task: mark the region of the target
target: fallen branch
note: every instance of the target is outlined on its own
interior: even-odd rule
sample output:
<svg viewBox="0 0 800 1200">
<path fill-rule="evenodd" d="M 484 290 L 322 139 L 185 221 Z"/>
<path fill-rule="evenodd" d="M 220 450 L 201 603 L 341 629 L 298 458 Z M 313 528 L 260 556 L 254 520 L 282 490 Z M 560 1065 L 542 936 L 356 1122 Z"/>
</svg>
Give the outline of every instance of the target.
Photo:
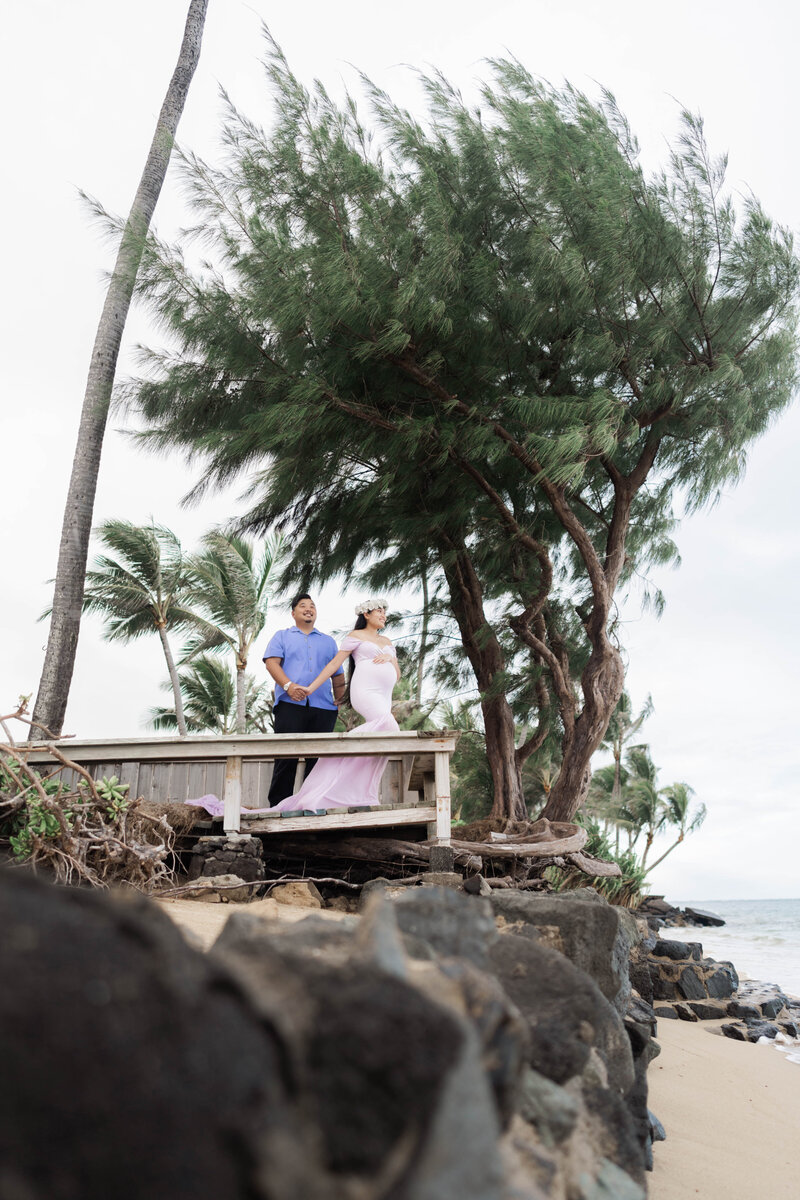
<svg viewBox="0 0 800 1200">
<path fill-rule="evenodd" d="M 622 871 L 618 864 L 614 862 L 608 862 L 580 852 L 575 852 L 568 854 L 566 860 L 590 877 L 621 877 Z"/>
<path fill-rule="evenodd" d="M 99 793 L 97 783 L 87 771 L 51 742 L 45 744 L 60 765 L 43 776 L 27 762 L 26 749 L 16 743 L 6 723 L 13 719 L 32 724 L 24 715 L 26 699 L 22 699 L 16 711 L 0 718 L 0 724 L 9 737 L 7 743 L 0 743 L 0 764 L 3 768 L 0 813 L 10 830 L 18 858 L 36 870 L 43 867 L 52 873 L 58 883 L 84 882 L 99 888 L 122 883 L 146 892 L 174 879 L 175 832 L 165 820 L 141 810 L 142 800 L 111 803 Z M 82 781 L 78 788 L 58 777 L 65 771 L 74 772 Z"/>
<path fill-rule="evenodd" d="M 586 831 L 575 826 L 576 832 L 570 836 L 556 840 L 538 841 L 509 839 L 504 841 L 482 842 L 467 842 L 453 839 L 450 844 L 452 848 L 458 851 L 490 858 L 506 858 L 543 857 L 573 853 L 581 850 L 589 837 Z"/>
</svg>

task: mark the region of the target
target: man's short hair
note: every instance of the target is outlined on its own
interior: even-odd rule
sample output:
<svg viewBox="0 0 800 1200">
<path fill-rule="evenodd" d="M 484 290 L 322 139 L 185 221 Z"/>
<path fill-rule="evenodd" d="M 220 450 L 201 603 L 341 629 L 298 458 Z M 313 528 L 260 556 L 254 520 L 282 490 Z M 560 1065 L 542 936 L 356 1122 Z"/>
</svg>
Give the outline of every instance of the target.
<svg viewBox="0 0 800 1200">
<path fill-rule="evenodd" d="M 290 605 L 290 609 L 293 611 L 295 607 L 299 604 L 301 600 L 306 599 L 313 600 L 309 593 L 305 592 L 297 595 L 291 599 Z"/>
</svg>

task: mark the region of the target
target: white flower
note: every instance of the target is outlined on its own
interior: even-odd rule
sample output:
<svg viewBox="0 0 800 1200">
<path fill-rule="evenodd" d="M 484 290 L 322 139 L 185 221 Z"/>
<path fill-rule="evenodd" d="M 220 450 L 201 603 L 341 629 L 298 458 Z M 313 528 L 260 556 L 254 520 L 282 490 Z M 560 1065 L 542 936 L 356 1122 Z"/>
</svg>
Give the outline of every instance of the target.
<svg viewBox="0 0 800 1200">
<path fill-rule="evenodd" d="M 364 615 L 373 610 L 379 608 L 388 611 L 388 601 L 382 597 L 369 596 L 354 607 L 356 615 Z"/>
</svg>

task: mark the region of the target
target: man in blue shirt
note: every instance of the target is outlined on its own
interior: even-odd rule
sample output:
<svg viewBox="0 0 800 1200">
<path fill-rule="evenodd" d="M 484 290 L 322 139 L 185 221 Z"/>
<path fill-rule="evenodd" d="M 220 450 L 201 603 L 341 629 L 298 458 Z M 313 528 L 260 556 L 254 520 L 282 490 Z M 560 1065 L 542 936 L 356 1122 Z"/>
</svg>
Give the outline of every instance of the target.
<svg viewBox="0 0 800 1200">
<path fill-rule="evenodd" d="M 336 722 L 338 707 L 344 697 L 345 677 L 342 667 L 328 680 L 307 697 L 301 689 L 312 682 L 338 652 L 336 640 L 315 628 L 316 608 L 307 592 L 292 598 L 290 607 L 295 626 L 275 632 L 263 655 L 266 669 L 276 683 L 273 713 L 275 733 L 332 733 Z M 293 793 L 297 763 L 297 759 L 277 759 L 267 800 L 273 806 Z M 304 777 L 311 770 L 317 759 L 308 759 L 305 766 Z"/>
</svg>

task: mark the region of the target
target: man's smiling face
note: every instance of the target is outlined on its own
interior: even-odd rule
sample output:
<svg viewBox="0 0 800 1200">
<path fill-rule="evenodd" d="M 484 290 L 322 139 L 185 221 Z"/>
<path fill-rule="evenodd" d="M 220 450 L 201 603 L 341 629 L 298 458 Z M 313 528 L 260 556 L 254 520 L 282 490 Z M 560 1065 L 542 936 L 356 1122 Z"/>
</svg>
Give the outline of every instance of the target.
<svg viewBox="0 0 800 1200">
<path fill-rule="evenodd" d="M 292 615 L 298 627 L 304 629 L 309 629 L 313 628 L 316 618 L 316 608 L 314 602 L 308 598 L 302 598 L 292 610 Z"/>
</svg>

